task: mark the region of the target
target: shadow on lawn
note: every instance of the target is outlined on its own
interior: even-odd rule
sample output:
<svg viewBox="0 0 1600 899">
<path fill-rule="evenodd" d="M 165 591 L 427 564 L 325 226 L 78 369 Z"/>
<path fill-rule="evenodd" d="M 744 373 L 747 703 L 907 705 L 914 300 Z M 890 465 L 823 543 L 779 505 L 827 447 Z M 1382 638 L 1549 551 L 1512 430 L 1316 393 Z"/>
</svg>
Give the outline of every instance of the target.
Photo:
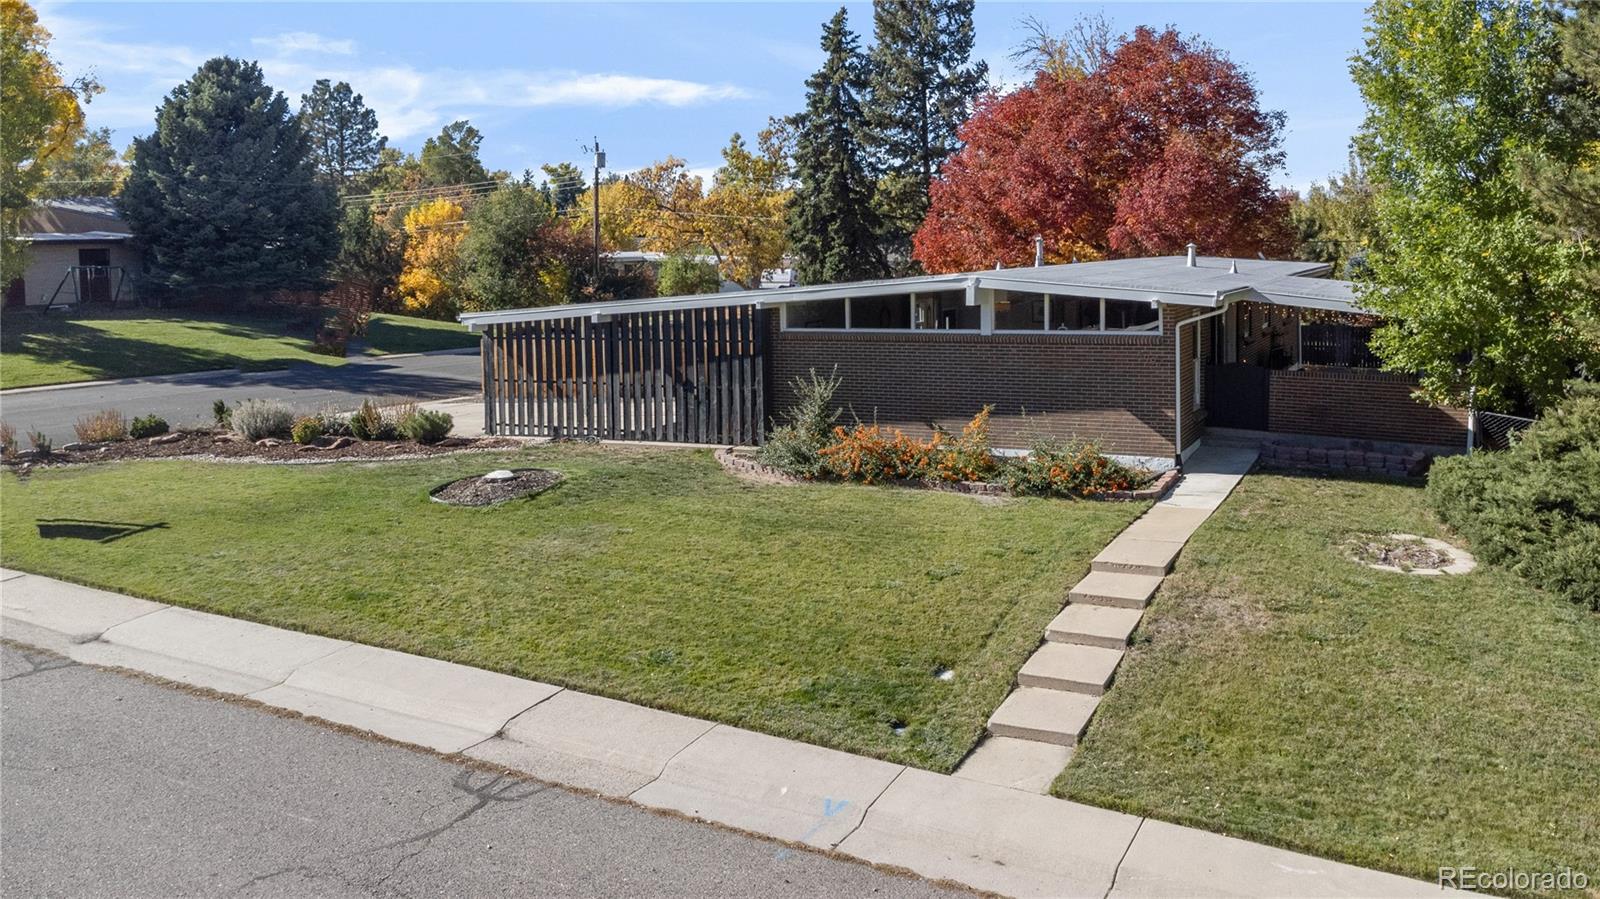
<svg viewBox="0 0 1600 899">
<path fill-rule="evenodd" d="M 169 528 L 166 522 L 143 524 L 139 523 L 76 519 L 37 519 L 36 523 L 40 539 L 77 539 L 105 543 L 109 543 L 149 531 Z"/>
<path fill-rule="evenodd" d="M 227 352 L 130 337 L 90 326 L 95 319 L 73 319 L 14 315 L 6 316 L 0 342 L 0 354 L 19 359 L 25 358 L 40 366 L 69 365 L 92 380 L 242 367 L 259 370 L 283 368 L 308 361 L 306 357 L 242 358 Z M 273 341 L 304 339 L 286 333 L 288 324 L 259 319 L 219 320 L 190 320 L 177 316 L 152 315 L 147 313 L 140 317 L 172 322 L 173 327 L 189 328 L 201 342 L 213 335 L 250 340 Z M 116 316 L 126 320 L 136 316 Z"/>
</svg>

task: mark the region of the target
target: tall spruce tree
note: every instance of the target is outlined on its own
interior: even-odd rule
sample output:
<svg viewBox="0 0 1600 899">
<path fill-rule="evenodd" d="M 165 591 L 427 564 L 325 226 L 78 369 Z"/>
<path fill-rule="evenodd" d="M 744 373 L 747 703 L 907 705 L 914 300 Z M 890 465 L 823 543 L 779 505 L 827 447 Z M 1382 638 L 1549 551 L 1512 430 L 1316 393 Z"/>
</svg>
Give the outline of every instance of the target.
<svg viewBox="0 0 1600 899">
<path fill-rule="evenodd" d="M 175 87 L 158 110 L 155 133 L 134 140 L 134 158 L 119 204 L 136 238 L 144 248 L 151 281 L 159 289 L 180 295 L 205 296 L 226 302 L 277 289 L 310 289 L 320 287 L 338 247 L 336 199 L 331 188 L 318 180 L 305 134 L 284 96 L 267 85 L 257 64 L 221 56 L 207 61 L 188 81 Z"/>
<path fill-rule="evenodd" d="M 342 191 L 348 188 L 354 179 L 374 169 L 387 142 L 379 133 L 376 113 L 366 106 L 361 95 L 355 93 L 347 82 L 332 83 L 327 79 L 319 79 L 310 92 L 302 96 L 300 114 L 301 122 L 310 142 L 312 160 L 319 172 L 330 182 Z"/>
<path fill-rule="evenodd" d="M 884 225 L 883 242 L 896 270 L 916 266 L 910 258 L 911 236 L 923 222 L 929 205 L 929 184 L 945 161 L 960 148 L 957 132 L 986 86 L 987 64 L 969 62 L 974 41 L 973 0 L 873 0 L 875 44 L 869 56 L 869 84 L 863 107 L 877 179 L 876 206 Z"/>
<path fill-rule="evenodd" d="M 848 28 L 846 9 L 841 8 L 824 27 L 820 46 L 828 56 L 822 68 L 807 80 L 806 109 L 792 119 L 796 130 L 795 169 L 797 184 L 788 222 L 799 281 L 812 284 L 881 277 L 889 273 L 886 257 L 878 242 L 881 222 L 873 206 L 874 185 L 868 171 L 862 132 L 862 113 L 859 98 L 867 83 L 856 36 Z"/>
</svg>

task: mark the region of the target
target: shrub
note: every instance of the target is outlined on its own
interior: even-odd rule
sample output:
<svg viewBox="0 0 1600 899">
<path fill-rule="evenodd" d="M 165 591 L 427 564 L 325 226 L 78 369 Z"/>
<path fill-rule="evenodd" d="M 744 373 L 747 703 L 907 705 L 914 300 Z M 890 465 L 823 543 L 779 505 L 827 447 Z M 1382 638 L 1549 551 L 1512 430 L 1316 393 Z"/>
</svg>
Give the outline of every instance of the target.
<svg viewBox="0 0 1600 899">
<path fill-rule="evenodd" d="M 922 442 L 908 437 L 898 430 L 885 431 L 878 425 L 858 424 L 852 429 L 836 427 L 834 440 L 818 452 L 827 474 L 846 480 L 854 480 L 869 484 L 892 479 L 918 479 L 927 477 L 933 469 L 935 455 L 939 452 L 942 435 L 936 434 L 929 442 Z"/>
<path fill-rule="evenodd" d="M 30 445 L 39 458 L 48 458 L 53 452 L 53 442 L 50 437 L 41 431 L 32 431 L 27 434 Z"/>
<path fill-rule="evenodd" d="M 444 439 L 453 427 L 453 417 L 449 414 L 435 410 L 423 409 L 414 409 L 398 421 L 398 432 L 407 439 L 424 444 L 434 444 Z"/>
<path fill-rule="evenodd" d="M 757 455 L 760 461 L 793 475 L 806 478 L 817 478 L 826 472 L 826 462 L 820 451 L 831 442 L 835 425 L 842 413 L 834 404 L 834 396 L 842 382 L 836 374 L 820 379 L 813 368 L 807 378 L 796 377 L 790 382 L 797 400 L 784 414 L 784 422 L 776 425 Z"/>
<path fill-rule="evenodd" d="M 231 410 L 224 400 L 218 399 L 214 401 L 212 408 L 215 425 L 220 428 L 227 428 L 231 426 Z"/>
<path fill-rule="evenodd" d="M 386 419 L 377 405 L 369 399 L 364 400 L 360 408 L 350 416 L 348 423 L 352 435 L 361 441 L 393 439 L 392 425 Z"/>
<path fill-rule="evenodd" d="M 154 414 L 134 418 L 128 429 L 129 436 L 135 439 L 143 439 L 167 433 L 169 429 L 168 423 L 162 418 Z"/>
<path fill-rule="evenodd" d="M 253 441 L 269 437 L 281 438 L 289 436 L 295 417 L 291 409 L 284 403 L 273 400 L 246 399 L 233 410 L 231 417 L 231 428 L 242 438 Z"/>
<path fill-rule="evenodd" d="M 332 437 L 353 435 L 349 417 L 334 409 L 329 408 L 322 411 L 316 417 L 320 422 L 323 436 Z"/>
<path fill-rule="evenodd" d="M 129 427 L 126 417 L 117 410 L 109 409 L 81 417 L 75 424 L 74 429 L 79 441 L 90 443 L 100 443 L 124 440 L 129 436 Z"/>
<path fill-rule="evenodd" d="M 1600 612 L 1600 384 L 1573 382 L 1566 397 L 1521 434 L 1509 450 L 1452 457 L 1437 461 L 1429 472 L 1427 492 L 1430 503 L 1444 521 L 1470 541 L 1475 551 L 1488 563 L 1502 565 L 1558 595 Z"/>
<path fill-rule="evenodd" d="M 294 420 L 290 430 L 290 436 L 294 443 L 303 445 L 312 443 L 321 438 L 324 433 L 323 423 L 320 417 L 314 416 L 305 416 Z"/>
<path fill-rule="evenodd" d="M 1082 441 L 1055 441 L 1043 440 L 1035 443 L 1027 457 L 1010 461 L 1000 468 L 998 480 L 1013 495 L 1092 497 L 1109 491 L 1130 489 L 1148 476 L 1102 455 L 1094 444 Z"/>
<path fill-rule="evenodd" d="M 930 475 L 948 481 L 978 481 L 990 479 L 998 469 L 990 441 L 989 422 L 993 407 L 987 404 L 962 430 L 961 435 L 953 440 L 944 439 L 942 434 L 935 433 L 935 441 L 939 446 L 936 463 Z"/>
<path fill-rule="evenodd" d="M 0 421 L 0 457 L 10 458 L 16 453 L 16 432 L 14 426 L 6 422 Z"/>
</svg>

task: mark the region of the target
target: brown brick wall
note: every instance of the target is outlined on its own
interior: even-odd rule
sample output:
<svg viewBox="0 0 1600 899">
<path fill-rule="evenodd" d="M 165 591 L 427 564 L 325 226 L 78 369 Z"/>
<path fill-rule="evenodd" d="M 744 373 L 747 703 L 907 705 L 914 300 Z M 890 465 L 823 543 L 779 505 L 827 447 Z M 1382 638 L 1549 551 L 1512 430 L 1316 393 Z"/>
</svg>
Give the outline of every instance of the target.
<svg viewBox="0 0 1600 899">
<path fill-rule="evenodd" d="M 1299 370 L 1278 370 L 1271 373 L 1269 409 L 1269 427 L 1271 431 L 1454 447 L 1464 443 L 1467 415 L 1464 409 L 1435 407 L 1411 399 L 1415 379 L 1403 374 L 1373 370 L 1330 367 L 1310 367 Z"/>
<path fill-rule="evenodd" d="M 996 447 L 1025 448 L 1038 436 L 1091 438 L 1108 452 L 1169 456 L 1173 454 L 1173 327 L 1192 310 L 1166 308 L 1163 336 L 988 335 L 917 332 L 898 333 L 778 331 L 775 322 L 770 345 L 771 411 L 777 414 L 794 402 L 789 382 L 813 368 L 821 375 L 836 369 L 842 380 L 839 401 L 858 418 L 925 436 L 935 423 L 956 432 L 984 405 L 993 404 L 992 433 Z M 1185 432 L 1197 434 L 1200 422 L 1185 408 Z"/>
</svg>

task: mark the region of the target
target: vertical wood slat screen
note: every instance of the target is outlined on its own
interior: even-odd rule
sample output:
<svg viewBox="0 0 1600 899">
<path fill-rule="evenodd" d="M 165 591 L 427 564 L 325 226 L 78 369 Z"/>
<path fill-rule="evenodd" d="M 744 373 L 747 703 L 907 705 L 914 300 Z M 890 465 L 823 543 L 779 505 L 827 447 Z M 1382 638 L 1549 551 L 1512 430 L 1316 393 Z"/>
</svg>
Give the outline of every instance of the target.
<svg viewBox="0 0 1600 899">
<path fill-rule="evenodd" d="M 598 323 L 586 318 L 487 325 L 482 338 L 485 432 L 498 435 L 610 439 L 711 444 L 754 444 L 762 441 L 766 410 L 763 355 L 766 341 L 766 312 L 749 306 L 626 314 Z"/>
</svg>

